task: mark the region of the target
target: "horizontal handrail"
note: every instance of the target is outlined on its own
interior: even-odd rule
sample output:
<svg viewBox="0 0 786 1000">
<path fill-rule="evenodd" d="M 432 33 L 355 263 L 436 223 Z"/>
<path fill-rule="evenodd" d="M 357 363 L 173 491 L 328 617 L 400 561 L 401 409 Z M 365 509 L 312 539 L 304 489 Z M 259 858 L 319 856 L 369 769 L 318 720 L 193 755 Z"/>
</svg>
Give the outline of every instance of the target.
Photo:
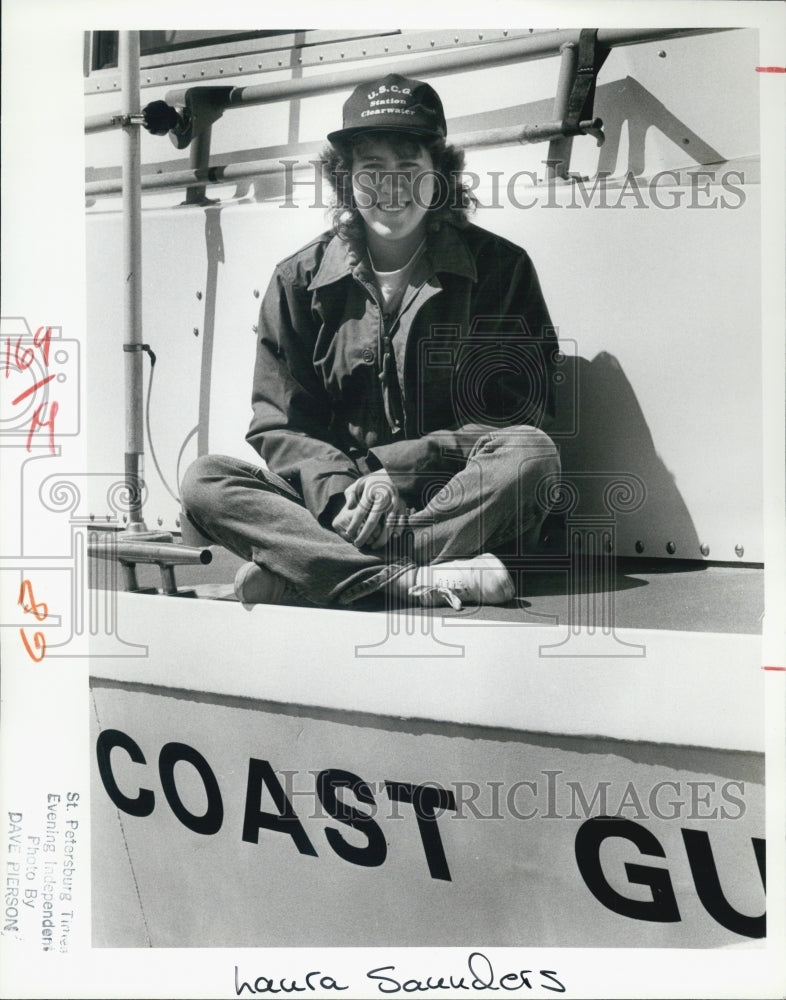
<svg viewBox="0 0 786 1000">
<path fill-rule="evenodd" d="M 232 183 L 280 173 L 285 176 L 288 164 L 293 172 L 302 172 L 311 167 L 314 160 L 318 160 L 319 154 L 316 150 L 313 154 L 305 154 L 303 159 L 286 158 L 253 160 L 198 169 L 188 168 L 162 173 L 143 175 L 141 185 L 143 190 L 163 190 L 195 185 Z M 526 141 L 524 137 L 530 130 L 521 126 L 509 126 L 460 134 L 449 137 L 452 143 L 464 149 L 494 146 Z M 122 190 L 122 179 L 118 177 L 88 182 L 85 187 L 86 197 L 95 197 L 119 194 Z"/>
<path fill-rule="evenodd" d="M 88 554 L 93 557 L 117 560 L 134 564 L 139 563 L 157 563 L 163 565 L 193 565 L 198 564 L 207 565 L 212 561 L 213 555 L 209 548 L 198 548 L 179 544 L 157 543 L 142 541 L 113 541 L 109 546 L 88 544 Z"/>
<path fill-rule="evenodd" d="M 216 166 L 205 169 L 185 169 L 159 174 L 142 175 L 142 189 L 148 191 L 163 191 L 197 185 L 216 185 L 251 181 L 259 177 L 280 173 L 285 176 L 288 168 L 299 175 L 311 168 L 314 160 L 318 159 L 318 153 L 304 153 L 302 159 L 290 158 L 255 160 Z M 537 133 L 540 126 L 509 126 L 451 136 L 451 142 L 464 149 L 504 146 L 517 142 L 527 142 L 533 132 Z M 123 181 L 118 177 L 89 182 L 85 186 L 86 198 L 120 195 Z M 746 178 L 750 182 L 758 182 L 758 176 L 754 168 L 750 174 L 746 172 Z M 729 161 L 719 160 L 710 162 L 715 165 Z"/>
<path fill-rule="evenodd" d="M 227 94 L 225 108 L 229 109 L 271 103 L 347 90 L 366 81 L 392 73 L 415 77 L 447 75 L 468 68 L 478 69 L 513 62 L 534 60 L 557 55 L 564 44 L 579 44 L 580 29 L 563 29 L 502 41 L 497 41 L 422 57 L 387 62 L 371 67 L 367 65 L 353 70 L 248 86 L 234 87 Z M 608 48 L 732 30 L 728 28 L 706 28 L 662 29 L 599 29 L 597 37 L 598 44 Z M 116 111 L 87 117 L 84 131 L 89 134 L 118 127 Z M 168 91 L 165 100 L 172 106 L 185 104 L 187 89 Z"/>
</svg>

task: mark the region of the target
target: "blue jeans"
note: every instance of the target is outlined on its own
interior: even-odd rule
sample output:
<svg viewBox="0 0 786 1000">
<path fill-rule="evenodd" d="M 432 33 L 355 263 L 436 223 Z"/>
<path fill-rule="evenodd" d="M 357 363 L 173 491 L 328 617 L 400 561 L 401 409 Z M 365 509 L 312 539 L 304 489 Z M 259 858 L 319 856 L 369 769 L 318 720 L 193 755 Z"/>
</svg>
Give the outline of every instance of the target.
<svg viewBox="0 0 786 1000">
<path fill-rule="evenodd" d="M 468 425 L 453 432 L 444 432 L 446 462 L 455 467 L 455 473 L 426 473 L 402 534 L 381 550 L 359 549 L 330 529 L 322 526 L 306 507 L 294 486 L 269 470 L 225 455 L 200 456 L 188 469 L 180 489 L 186 515 L 196 529 L 213 542 L 286 578 L 303 596 L 317 605 L 350 604 L 384 589 L 390 580 L 418 565 L 474 556 L 518 539 L 524 553 L 535 545 L 548 508 L 549 485 L 556 483 L 560 467 L 556 447 L 546 433 L 529 426 L 494 428 L 482 425 Z"/>
</svg>

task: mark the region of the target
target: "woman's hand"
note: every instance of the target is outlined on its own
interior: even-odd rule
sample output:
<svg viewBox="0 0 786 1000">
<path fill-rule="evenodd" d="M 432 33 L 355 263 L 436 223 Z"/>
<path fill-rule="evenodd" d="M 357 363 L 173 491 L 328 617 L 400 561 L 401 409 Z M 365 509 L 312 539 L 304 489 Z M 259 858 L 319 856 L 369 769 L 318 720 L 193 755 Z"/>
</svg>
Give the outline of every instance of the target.
<svg viewBox="0 0 786 1000">
<path fill-rule="evenodd" d="M 358 548 L 367 547 L 376 549 L 384 547 L 395 530 L 401 527 L 407 508 L 389 474 L 383 469 L 364 476 L 355 481 L 344 491 L 345 505 L 332 522 L 332 529 L 346 540 L 351 542 Z"/>
</svg>

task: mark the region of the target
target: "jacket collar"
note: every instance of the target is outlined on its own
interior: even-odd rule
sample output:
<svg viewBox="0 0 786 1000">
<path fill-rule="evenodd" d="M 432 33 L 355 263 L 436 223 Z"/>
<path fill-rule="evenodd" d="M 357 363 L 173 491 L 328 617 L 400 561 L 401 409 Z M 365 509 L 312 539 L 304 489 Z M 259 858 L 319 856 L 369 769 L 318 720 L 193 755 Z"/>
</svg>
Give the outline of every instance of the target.
<svg viewBox="0 0 786 1000">
<path fill-rule="evenodd" d="M 477 281 L 477 270 L 475 261 L 459 227 L 450 223 L 441 223 L 437 231 L 428 233 L 426 259 L 430 277 L 437 272 L 453 273 Z M 354 275 L 363 265 L 357 254 L 346 241 L 334 235 L 326 248 L 319 267 L 309 285 L 308 290 L 314 290 L 339 281 L 349 275 Z"/>
</svg>

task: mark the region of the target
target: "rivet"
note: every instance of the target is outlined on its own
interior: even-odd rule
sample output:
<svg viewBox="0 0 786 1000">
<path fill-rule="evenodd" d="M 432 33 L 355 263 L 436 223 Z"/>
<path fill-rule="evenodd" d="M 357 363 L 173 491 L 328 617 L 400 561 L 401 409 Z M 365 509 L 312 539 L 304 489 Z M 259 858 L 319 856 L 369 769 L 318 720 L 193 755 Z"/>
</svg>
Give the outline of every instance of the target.
<svg viewBox="0 0 786 1000">
<path fill-rule="evenodd" d="M 168 75 L 165 75 L 164 78 L 165 81 L 168 81 Z"/>
<path fill-rule="evenodd" d="M 205 75 L 205 70 L 203 69 L 200 71 L 200 75 L 203 76 Z"/>
<path fill-rule="evenodd" d="M 744 546 L 740 544 L 739 544 L 735 546 L 735 552 L 737 556 L 741 558 L 744 554 Z"/>
<path fill-rule="evenodd" d="M 344 58 L 345 54 L 346 53 L 341 52 L 340 54 L 340 58 Z"/>
<path fill-rule="evenodd" d="M 89 518 L 91 522 L 95 520 L 95 515 L 91 513 L 89 516 Z"/>
<path fill-rule="evenodd" d="M 688 145 L 690 142 L 691 141 L 687 138 L 684 138 L 683 137 L 682 142 L 684 145 Z"/>
<path fill-rule="evenodd" d="M 507 30 L 503 30 L 503 37 L 507 37 L 508 36 L 508 32 Z"/>
<path fill-rule="evenodd" d="M 298 58 L 298 63 L 301 63 L 301 65 L 303 61 L 303 57 L 301 56 L 300 56 Z"/>
<path fill-rule="evenodd" d="M 253 295 L 255 298 L 259 298 L 260 297 L 260 293 L 259 289 L 254 289 L 253 291 Z"/>
<path fill-rule="evenodd" d="M 242 65 L 238 65 L 238 72 L 242 72 L 243 68 Z"/>
<path fill-rule="evenodd" d="M 128 517 L 125 513 L 124 515 L 123 513 L 122 518 L 123 523 L 127 523 L 128 519 Z"/>
<path fill-rule="evenodd" d="M 107 514 L 108 515 L 105 515 L 107 523 L 111 521 L 111 515 Z"/>
<path fill-rule="evenodd" d="M 199 329 L 196 327 L 194 327 L 193 330 L 193 335 L 196 337 L 200 336 L 199 335 Z"/>
<path fill-rule="evenodd" d="M 433 47 L 435 46 L 435 42 L 436 41 L 432 40 L 430 42 L 431 47 Z"/>
<path fill-rule="evenodd" d="M 253 326 L 252 324 L 252 332 L 257 333 L 258 331 L 258 327 L 255 323 Z"/>
<path fill-rule="evenodd" d="M 219 68 L 219 74 L 223 74 L 224 70 L 223 68 Z"/>
<path fill-rule="evenodd" d="M 323 61 L 324 57 L 323 55 L 320 55 L 319 58 L 320 61 Z"/>
<path fill-rule="evenodd" d="M 407 43 L 407 49 L 410 49 L 410 51 L 412 47 L 411 43 Z"/>
<path fill-rule="evenodd" d="M 459 40 L 459 38 L 458 36 L 454 36 L 454 43 L 458 44 Z"/>
<path fill-rule="evenodd" d="M 608 554 L 609 553 L 613 552 L 613 543 L 611 540 L 607 540 L 605 544 L 605 550 Z"/>
<path fill-rule="evenodd" d="M 160 526 L 164 525 L 163 524 L 163 519 L 160 517 L 158 517 L 157 520 L 157 524 Z"/>
<path fill-rule="evenodd" d="M 645 548 L 644 544 L 641 540 L 637 540 L 635 544 L 635 548 L 636 552 L 640 554 L 644 552 Z"/>
<path fill-rule="evenodd" d="M 666 58 L 667 54 L 665 50 L 659 50 L 658 55 L 661 58 Z"/>
<path fill-rule="evenodd" d="M 674 554 L 676 551 L 676 545 L 673 541 L 669 541 L 666 546 L 666 549 L 669 554 Z"/>
<path fill-rule="evenodd" d="M 176 527 L 180 528 L 181 526 L 181 521 L 180 517 L 178 517 L 175 519 L 175 523 Z"/>
<path fill-rule="evenodd" d="M 710 552 L 710 547 L 706 543 L 700 545 L 700 551 L 703 556 L 709 556 Z"/>
<path fill-rule="evenodd" d="M 196 293 L 196 298 L 199 300 L 203 299 L 202 298 L 202 293 L 199 289 Z"/>
<path fill-rule="evenodd" d="M 484 34 L 480 33 L 478 35 L 479 40 L 481 40 L 483 39 L 483 35 Z"/>
</svg>

